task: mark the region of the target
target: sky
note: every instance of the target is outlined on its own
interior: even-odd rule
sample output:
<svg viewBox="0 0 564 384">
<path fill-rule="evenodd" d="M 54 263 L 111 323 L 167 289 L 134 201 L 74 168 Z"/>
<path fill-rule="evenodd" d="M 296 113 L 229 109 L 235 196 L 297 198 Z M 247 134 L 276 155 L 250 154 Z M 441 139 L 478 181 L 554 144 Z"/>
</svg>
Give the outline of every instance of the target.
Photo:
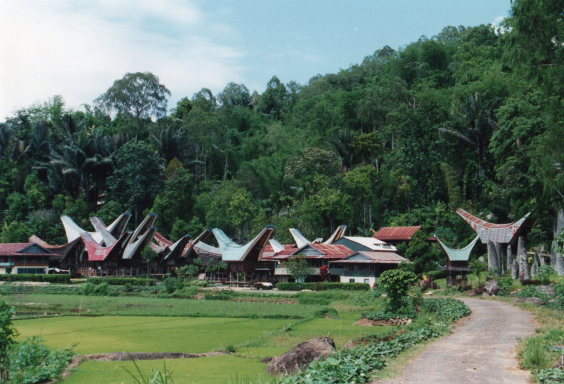
<svg viewBox="0 0 564 384">
<path fill-rule="evenodd" d="M 170 91 L 169 109 L 181 98 L 190 97 L 204 87 L 218 93 L 230 82 L 243 83 L 251 90 L 264 91 L 267 82 L 274 74 L 284 83 L 291 81 L 306 84 L 310 78 L 318 74 L 334 73 L 361 62 L 363 58 L 386 45 L 399 49 L 424 35 L 430 37 L 437 34 L 446 26 L 471 25 L 498 23 L 509 14 L 511 0 L 212 0 L 0 0 L 0 121 L 11 115 L 17 110 L 46 101 L 54 95 L 61 95 L 69 108 L 78 108 L 84 104 L 90 104 L 127 72 L 153 72 Z"/>
</svg>

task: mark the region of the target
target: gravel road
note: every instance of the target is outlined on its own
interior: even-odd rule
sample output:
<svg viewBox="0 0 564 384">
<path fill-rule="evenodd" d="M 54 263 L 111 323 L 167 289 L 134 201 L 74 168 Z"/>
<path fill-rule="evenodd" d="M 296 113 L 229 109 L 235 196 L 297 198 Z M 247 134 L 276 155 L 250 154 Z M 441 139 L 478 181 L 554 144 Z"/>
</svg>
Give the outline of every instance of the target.
<svg viewBox="0 0 564 384">
<path fill-rule="evenodd" d="M 519 384 L 530 384 L 529 373 L 519 369 L 516 351 L 518 339 L 532 334 L 536 327 L 536 322 L 530 313 L 505 303 L 497 301 L 466 298 L 462 299 L 472 310 L 470 317 L 454 330 L 453 334 L 442 338 L 425 349 L 406 366 L 400 377 L 394 379 L 374 382 L 378 384 L 428 384 L 470 384 L 474 383 Z"/>
</svg>

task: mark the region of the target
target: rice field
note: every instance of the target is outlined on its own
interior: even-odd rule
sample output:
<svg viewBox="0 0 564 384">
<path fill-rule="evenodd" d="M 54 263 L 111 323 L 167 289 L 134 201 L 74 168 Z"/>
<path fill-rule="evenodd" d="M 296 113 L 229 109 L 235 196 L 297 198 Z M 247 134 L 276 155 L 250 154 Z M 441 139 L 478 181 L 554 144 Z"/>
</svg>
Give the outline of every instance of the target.
<svg viewBox="0 0 564 384">
<path fill-rule="evenodd" d="M 334 339 L 339 350 L 355 338 L 370 335 L 384 336 L 395 331 L 395 327 L 365 327 L 354 325 L 363 309 L 357 306 L 353 297 L 336 293 L 318 293 L 307 294 L 309 304 L 299 304 L 298 300 L 272 303 L 273 297 L 261 302 L 258 296 L 256 301 L 173 299 L 138 297 L 97 297 L 73 295 L 11 295 L 1 298 L 16 307 L 19 315 L 59 314 L 56 316 L 15 320 L 15 324 L 20 333 L 19 340 L 32 336 L 41 336 L 51 348 L 72 348 L 78 354 L 121 352 L 173 352 L 200 353 L 227 350 L 236 352 L 220 356 L 181 359 L 137 361 L 138 365 L 145 375 L 150 375 L 152 369 L 162 369 L 165 363 L 176 384 L 191 383 L 245 384 L 270 382 L 273 378 L 267 374 L 262 358 L 280 355 L 301 342 L 320 336 L 326 336 Z M 135 383 L 128 371 L 136 369 L 132 362 L 114 362 L 88 361 L 78 367 L 63 383 Z M 339 310 L 323 315 L 329 306 Z"/>
</svg>

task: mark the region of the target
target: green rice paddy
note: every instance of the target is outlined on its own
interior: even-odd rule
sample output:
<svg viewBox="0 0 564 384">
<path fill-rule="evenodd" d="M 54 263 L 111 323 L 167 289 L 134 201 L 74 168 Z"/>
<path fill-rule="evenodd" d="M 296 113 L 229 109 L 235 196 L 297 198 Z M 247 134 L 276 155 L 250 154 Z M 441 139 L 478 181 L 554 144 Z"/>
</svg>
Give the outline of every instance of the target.
<svg viewBox="0 0 564 384">
<path fill-rule="evenodd" d="M 253 382 L 257 380 L 268 380 L 269 376 L 265 370 L 265 365 L 258 359 L 250 359 L 229 355 L 203 358 L 183 359 L 160 361 L 156 360 L 146 361 L 137 361 L 138 365 L 145 377 L 150 377 L 152 368 L 162 370 L 165 363 L 167 370 L 171 372 L 175 384 L 184 383 L 211 384 L 237 384 L 243 382 Z M 92 362 L 82 363 L 68 379 L 64 380 L 64 384 L 111 384 L 134 383 L 133 377 L 126 371 L 136 371 L 132 362 Z"/>
<path fill-rule="evenodd" d="M 174 383 L 224 383 L 228 384 L 262 382 L 269 380 L 265 363 L 260 362 L 260 358 L 280 355 L 301 342 L 320 336 L 326 336 L 334 339 L 338 348 L 343 348 L 348 341 L 367 335 L 385 335 L 395 331 L 395 327 L 365 327 L 354 325 L 364 308 L 357 307 L 349 295 L 341 297 L 335 293 L 330 306 L 339 310 L 338 316 L 325 317 L 319 314 L 328 305 L 266 302 L 244 302 L 228 300 L 198 300 L 133 297 L 96 297 L 65 295 L 11 295 L 1 298 L 14 306 L 20 315 L 58 314 L 58 316 L 16 320 L 15 324 L 20 333 L 19 340 L 31 336 L 41 336 L 48 346 L 55 348 L 71 347 L 79 354 L 114 352 L 171 352 L 202 353 L 229 349 L 236 350 L 234 354 L 188 359 L 166 360 L 167 369 L 172 372 Z M 91 361 L 81 364 L 63 383 L 134 383 L 133 379 L 125 369 L 134 370 L 133 362 L 110 362 Z M 163 369 L 163 360 L 137 361 L 144 374 L 150 375 L 151 369 Z M 311 293 L 311 297 L 317 297 L 318 293 Z M 267 300 L 275 300 L 274 295 Z"/>
</svg>

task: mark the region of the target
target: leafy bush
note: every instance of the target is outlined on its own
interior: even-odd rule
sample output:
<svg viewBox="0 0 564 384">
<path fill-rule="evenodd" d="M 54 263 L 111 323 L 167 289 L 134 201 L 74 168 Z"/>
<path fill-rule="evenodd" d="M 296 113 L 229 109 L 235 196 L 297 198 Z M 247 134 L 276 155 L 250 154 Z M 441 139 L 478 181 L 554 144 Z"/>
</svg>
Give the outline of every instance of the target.
<svg viewBox="0 0 564 384">
<path fill-rule="evenodd" d="M 70 284 L 70 275 L 66 274 L 4 274 L 0 276 L 0 281 L 16 282 L 16 281 L 39 282 L 44 282 L 66 284 Z"/>
<path fill-rule="evenodd" d="M 425 299 L 422 303 L 422 312 L 433 314 L 440 323 L 450 323 L 470 314 L 470 309 L 462 302 L 458 300 L 449 298 L 444 298 L 434 299 Z M 362 317 L 372 320 L 387 320 L 401 318 L 410 318 L 412 319 L 417 317 L 417 312 L 411 308 L 405 308 L 401 311 L 392 312 L 390 311 L 377 311 L 362 314 Z"/>
<path fill-rule="evenodd" d="M 554 290 L 555 292 L 552 301 L 549 305 L 551 308 L 560 310 L 564 310 L 564 284 L 554 285 Z"/>
<path fill-rule="evenodd" d="M 510 276 L 506 276 L 499 279 L 498 280 L 499 288 L 498 295 L 503 296 L 508 295 L 512 292 L 514 285 L 514 279 Z"/>
<path fill-rule="evenodd" d="M 549 368 L 541 370 L 537 373 L 537 379 L 540 384 L 560 384 L 564 383 L 564 370 L 561 368 Z"/>
<path fill-rule="evenodd" d="M 91 277 L 87 279 L 87 283 L 98 284 L 105 283 L 109 285 L 127 285 L 127 284 L 135 286 L 152 286 L 156 284 L 156 279 L 146 278 L 120 277 Z"/>
<path fill-rule="evenodd" d="M 544 265 L 539 268 L 537 275 L 538 280 L 540 280 L 541 284 L 546 285 L 550 284 L 551 280 L 551 279 L 556 273 L 554 269 L 551 265 Z"/>
<path fill-rule="evenodd" d="M 470 308 L 460 301 L 452 298 L 441 298 L 439 299 L 427 299 L 423 301 L 423 311 L 429 313 L 433 313 L 439 322 L 448 323 L 453 322 L 463 317 L 468 316 L 471 312 Z"/>
<path fill-rule="evenodd" d="M 278 283 L 276 287 L 280 290 L 287 291 L 312 290 L 318 291 L 327 290 L 352 290 L 350 291 L 369 290 L 371 285 L 364 283 L 341 283 L 323 282 L 321 283 Z"/>
<path fill-rule="evenodd" d="M 3 382 L 7 377 L 7 368 L 9 365 L 9 358 L 8 351 L 15 341 L 15 337 L 19 334 L 18 333 L 13 324 L 14 309 L 4 302 L 0 302 L 0 382 Z"/>
<path fill-rule="evenodd" d="M 444 270 L 434 270 L 436 271 L 431 271 L 425 272 L 425 276 L 426 275 L 433 280 L 435 280 L 445 278 L 448 276 L 448 271 Z"/>
<path fill-rule="evenodd" d="M 116 294 L 116 291 L 112 290 L 107 283 L 95 284 L 93 284 L 89 282 L 83 288 L 82 294 L 89 296 L 107 296 L 111 295 Z"/>
<path fill-rule="evenodd" d="M 10 367 L 10 383 L 19 384 L 27 384 L 38 383 L 58 379 L 62 374 L 65 368 L 69 363 L 73 355 L 73 351 L 69 349 L 59 350 L 51 350 L 43 344 L 43 340 L 39 337 L 32 337 L 21 343 L 11 354 L 10 358 L 11 362 Z"/>
<path fill-rule="evenodd" d="M 518 295 L 516 296 L 524 298 L 529 297 L 534 297 L 538 298 L 542 300 L 545 305 L 550 299 L 549 295 L 539 290 L 537 287 L 533 286 L 526 286 L 516 294 Z"/>
<path fill-rule="evenodd" d="M 32 293 L 41 294 L 82 294 L 82 288 L 75 286 L 59 286 L 55 285 L 49 286 L 40 286 L 18 285 L 13 285 L 5 284 L 0 286 L 0 294 L 4 295 L 15 294 L 34 294 Z"/>
<path fill-rule="evenodd" d="M 163 284 L 165 288 L 165 291 L 170 294 L 177 290 L 178 284 L 178 279 L 174 277 L 168 277 L 164 279 Z"/>
<path fill-rule="evenodd" d="M 384 288 L 387 294 L 386 307 L 391 312 L 400 312 L 406 308 L 409 304 L 407 299 L 407 295 L 410 290 L 418 281 L 417 275 L 413 273 L 397 269 L 389 270 L 382 273 L 379 280 L 379 285 Z"/>
<path fill-rule="evenodd" d="M 183 287 L 181 288 L 176 290 L 173 295 L 174 297 L 189 298 L 193 297 L 194 296 L 198 293 L 198 289 L 195 287 Z"/>
</svg>

